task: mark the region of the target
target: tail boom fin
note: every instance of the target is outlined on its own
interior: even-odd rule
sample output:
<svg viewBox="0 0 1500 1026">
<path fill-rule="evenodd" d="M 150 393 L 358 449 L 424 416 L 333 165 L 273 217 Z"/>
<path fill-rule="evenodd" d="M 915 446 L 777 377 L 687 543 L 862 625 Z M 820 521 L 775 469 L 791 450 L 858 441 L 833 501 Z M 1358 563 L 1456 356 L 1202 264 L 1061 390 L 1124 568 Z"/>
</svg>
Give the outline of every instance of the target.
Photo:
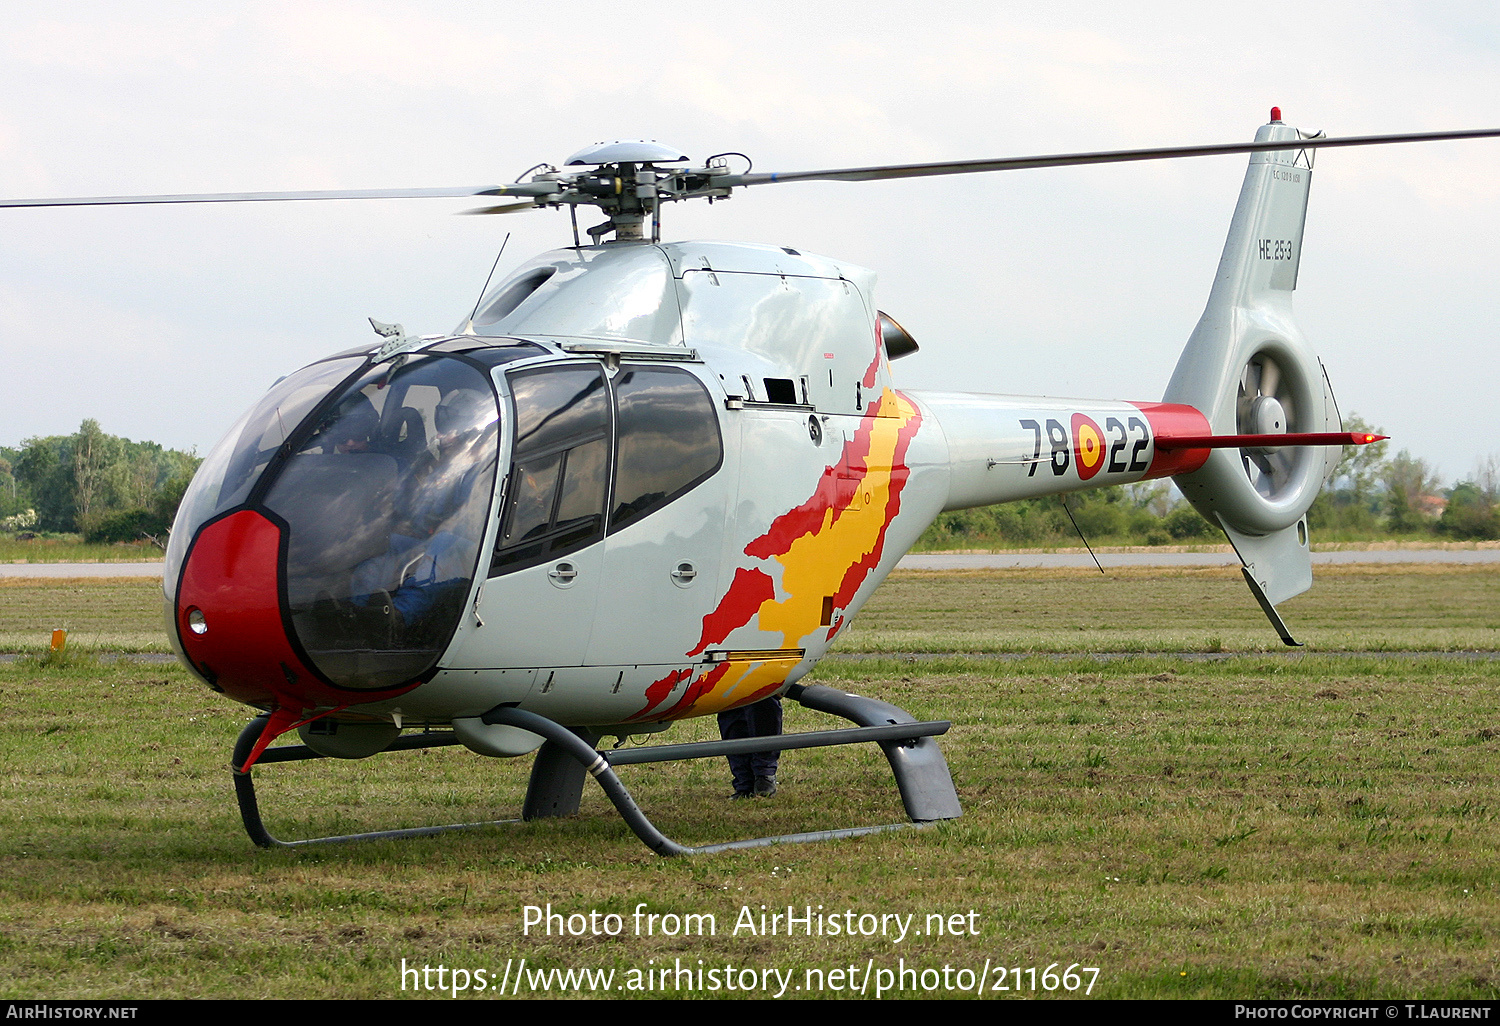
<svg viewBox="0 0 1500 1026">
<path fill-rule="evenodd" d="M 1175 477 L 1178 487 L 1210 522 L 1222 525 L 1241 558 L 1258 601 L 1273 614 L 1275 604 L 1304 591 L 1312 581 L 1305 515 L 1341 454 L 1336 446 L 1357 442 L 1344 433 L 1323 369 L 1293 318 L 1292 297 L 1297 284 L 1314 150 L 1297 143 L 1318 137 L 1279 122 L 1279 111 L 1257 132 L 1256 141 L 1287 142 L 1287 148 L 1252 154 L 1206 309 L 1183 352 L 1164 396 L 1164 403 L 1188 405 L 1202 412 L 1211 430 L 1205 433 L 1177 432 L 1156 444 L 1167 454 L 1202 454 L 1201 464 Z M 1292 644 L 1284 623 L 1272 615 L 1279 632 Z"/>
</svg>

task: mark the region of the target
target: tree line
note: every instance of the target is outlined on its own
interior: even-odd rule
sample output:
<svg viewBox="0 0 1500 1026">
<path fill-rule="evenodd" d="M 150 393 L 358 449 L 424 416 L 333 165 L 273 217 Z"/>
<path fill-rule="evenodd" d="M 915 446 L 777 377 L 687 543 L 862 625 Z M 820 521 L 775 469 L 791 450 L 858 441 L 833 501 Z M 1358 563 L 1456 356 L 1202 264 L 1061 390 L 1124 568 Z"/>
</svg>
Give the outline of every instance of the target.
<svg viewBox="0 0 1500 1026">
<path fill-rule="evenodd" d="M 147 538 L 163 544 L 184 492 L 201 460 L 195 453 L 167 449 L 155 442 L 138 442 L 105 433 L 96 420 L 87 419 L 73 435 L 29 438 L 18 447 L 0 446 L 0 526 L 13 532 L 78 533 L 91 542 L 140 541 Z"/>
<path fill-rule="evenodd" d="M 1315 540 L 1371 541 L 1386 538 L 1420 539 L 1427 537 L 1457 540 L 1500 538 L 1500 459 L 1493 455 L 1481 461 L 1472 476 L 1445 490 L 1431 465 L 1403 450 L 1392 457 L 1385 441 L 1365 446 L 1346 446 L 1341 460 L 1307 515 Z M 1080 533 L 1092 543 L 1131 545 L 1201 544 L 1223 540 L 1222 534 L 1163 481 L 1148 481 L 1122 487 L 1021 501 L 940 515 L 918 542 L 918 549 L 1076 545 Z M 1381 434 L 1356 415 L 1347 420 L 1345 430 Z"/>
<path fill-rule="evenodd" d="M 1458 540 L 1500 538 L 1500 458 L 1493 454 L 1481 459 L 1470 476 L 1444 489 L 1434 467 L 1403 449 L 1394 456 L 1388 455 L 1388 442 L 1382 441 L 1367 446 L 1345 447 L 1343 457 L 1309 514 L 1309 526 L 1315 531 L 1384 533 L 1401 536 L 1428 534 Z M 1346 430 L 1382 434 L 1382 429 L 1365 424 L 1358 416 L 1350 417 Z"/>
</svg>

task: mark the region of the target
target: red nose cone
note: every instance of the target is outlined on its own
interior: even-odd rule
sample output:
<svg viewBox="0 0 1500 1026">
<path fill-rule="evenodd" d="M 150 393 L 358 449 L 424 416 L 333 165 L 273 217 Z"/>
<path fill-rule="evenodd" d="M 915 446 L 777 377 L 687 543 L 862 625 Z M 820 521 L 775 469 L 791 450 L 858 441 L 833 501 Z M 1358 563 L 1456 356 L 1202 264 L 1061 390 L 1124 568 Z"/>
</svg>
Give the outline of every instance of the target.
<svg viewBox="0 0 1500 1026">
<path fill-rule="evenodd" d="M 282 622 L 278 589 L 279 527 L 258 513 L 245 509 L 203 528 L 184 566 L 176 607 L 177 628 L 184 650 L 196 668 L 231 697 L 245 703 L 262 705 L 273 703 L 283 708 L 315 707 L 325 687 L 293 651 Z"/>
</svg>

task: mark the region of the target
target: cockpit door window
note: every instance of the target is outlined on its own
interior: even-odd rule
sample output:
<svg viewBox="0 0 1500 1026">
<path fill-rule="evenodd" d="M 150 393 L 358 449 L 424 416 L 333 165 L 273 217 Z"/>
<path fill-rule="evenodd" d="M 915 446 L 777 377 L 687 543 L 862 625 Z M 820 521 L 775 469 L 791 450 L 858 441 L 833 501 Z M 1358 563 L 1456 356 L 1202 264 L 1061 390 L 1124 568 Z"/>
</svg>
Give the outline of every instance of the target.
<svg viewBox="0 0 1500 1026">
<path fill-rule="evenodd" d="M 493 576 L 547 561 L 599 541 L 606 534 L 605 503 L 611 493 L 608 530 L 612 532 L 634 523 L 678 498 L 712 475 L 722 463 L 723 445 L 712 400 L 706 388 L 689 372 L 675 367 L 624 365 L 610 381 L 601 367 L 572 364 L 516 372 L 510 379 L 517 429 L 514 455 L 498 542 L 490 571 Z"/>
<path fill-rule="evenodd" d="M 536 564 L 588 545 L 602 537 L 609 462 L 610 412 L 608 389 L 601 366 L 571 366 L 516 373 L 510 379 L 515 412 L 516 443 L 504 514 L 491 570 L 492 575 Z"/>
</svg>

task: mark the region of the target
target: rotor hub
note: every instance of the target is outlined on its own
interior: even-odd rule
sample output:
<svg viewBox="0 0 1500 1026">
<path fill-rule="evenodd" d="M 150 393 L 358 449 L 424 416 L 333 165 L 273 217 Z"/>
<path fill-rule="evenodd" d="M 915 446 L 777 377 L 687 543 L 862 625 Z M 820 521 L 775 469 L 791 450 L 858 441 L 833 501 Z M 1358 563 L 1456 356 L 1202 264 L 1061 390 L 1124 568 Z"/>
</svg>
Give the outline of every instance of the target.
<svg viewBox="0 0 1500 1026">
<path fill-rule="evenodd" d="M 1262 395 L 1256 397 L 1251 404 L 1249 418 L 1250 433 L 1259 434 L 1278 434 L 1285 433 L 1287 429 L 1287 418 L 1282 405 L 1274 396 Z"/>
</svg>

